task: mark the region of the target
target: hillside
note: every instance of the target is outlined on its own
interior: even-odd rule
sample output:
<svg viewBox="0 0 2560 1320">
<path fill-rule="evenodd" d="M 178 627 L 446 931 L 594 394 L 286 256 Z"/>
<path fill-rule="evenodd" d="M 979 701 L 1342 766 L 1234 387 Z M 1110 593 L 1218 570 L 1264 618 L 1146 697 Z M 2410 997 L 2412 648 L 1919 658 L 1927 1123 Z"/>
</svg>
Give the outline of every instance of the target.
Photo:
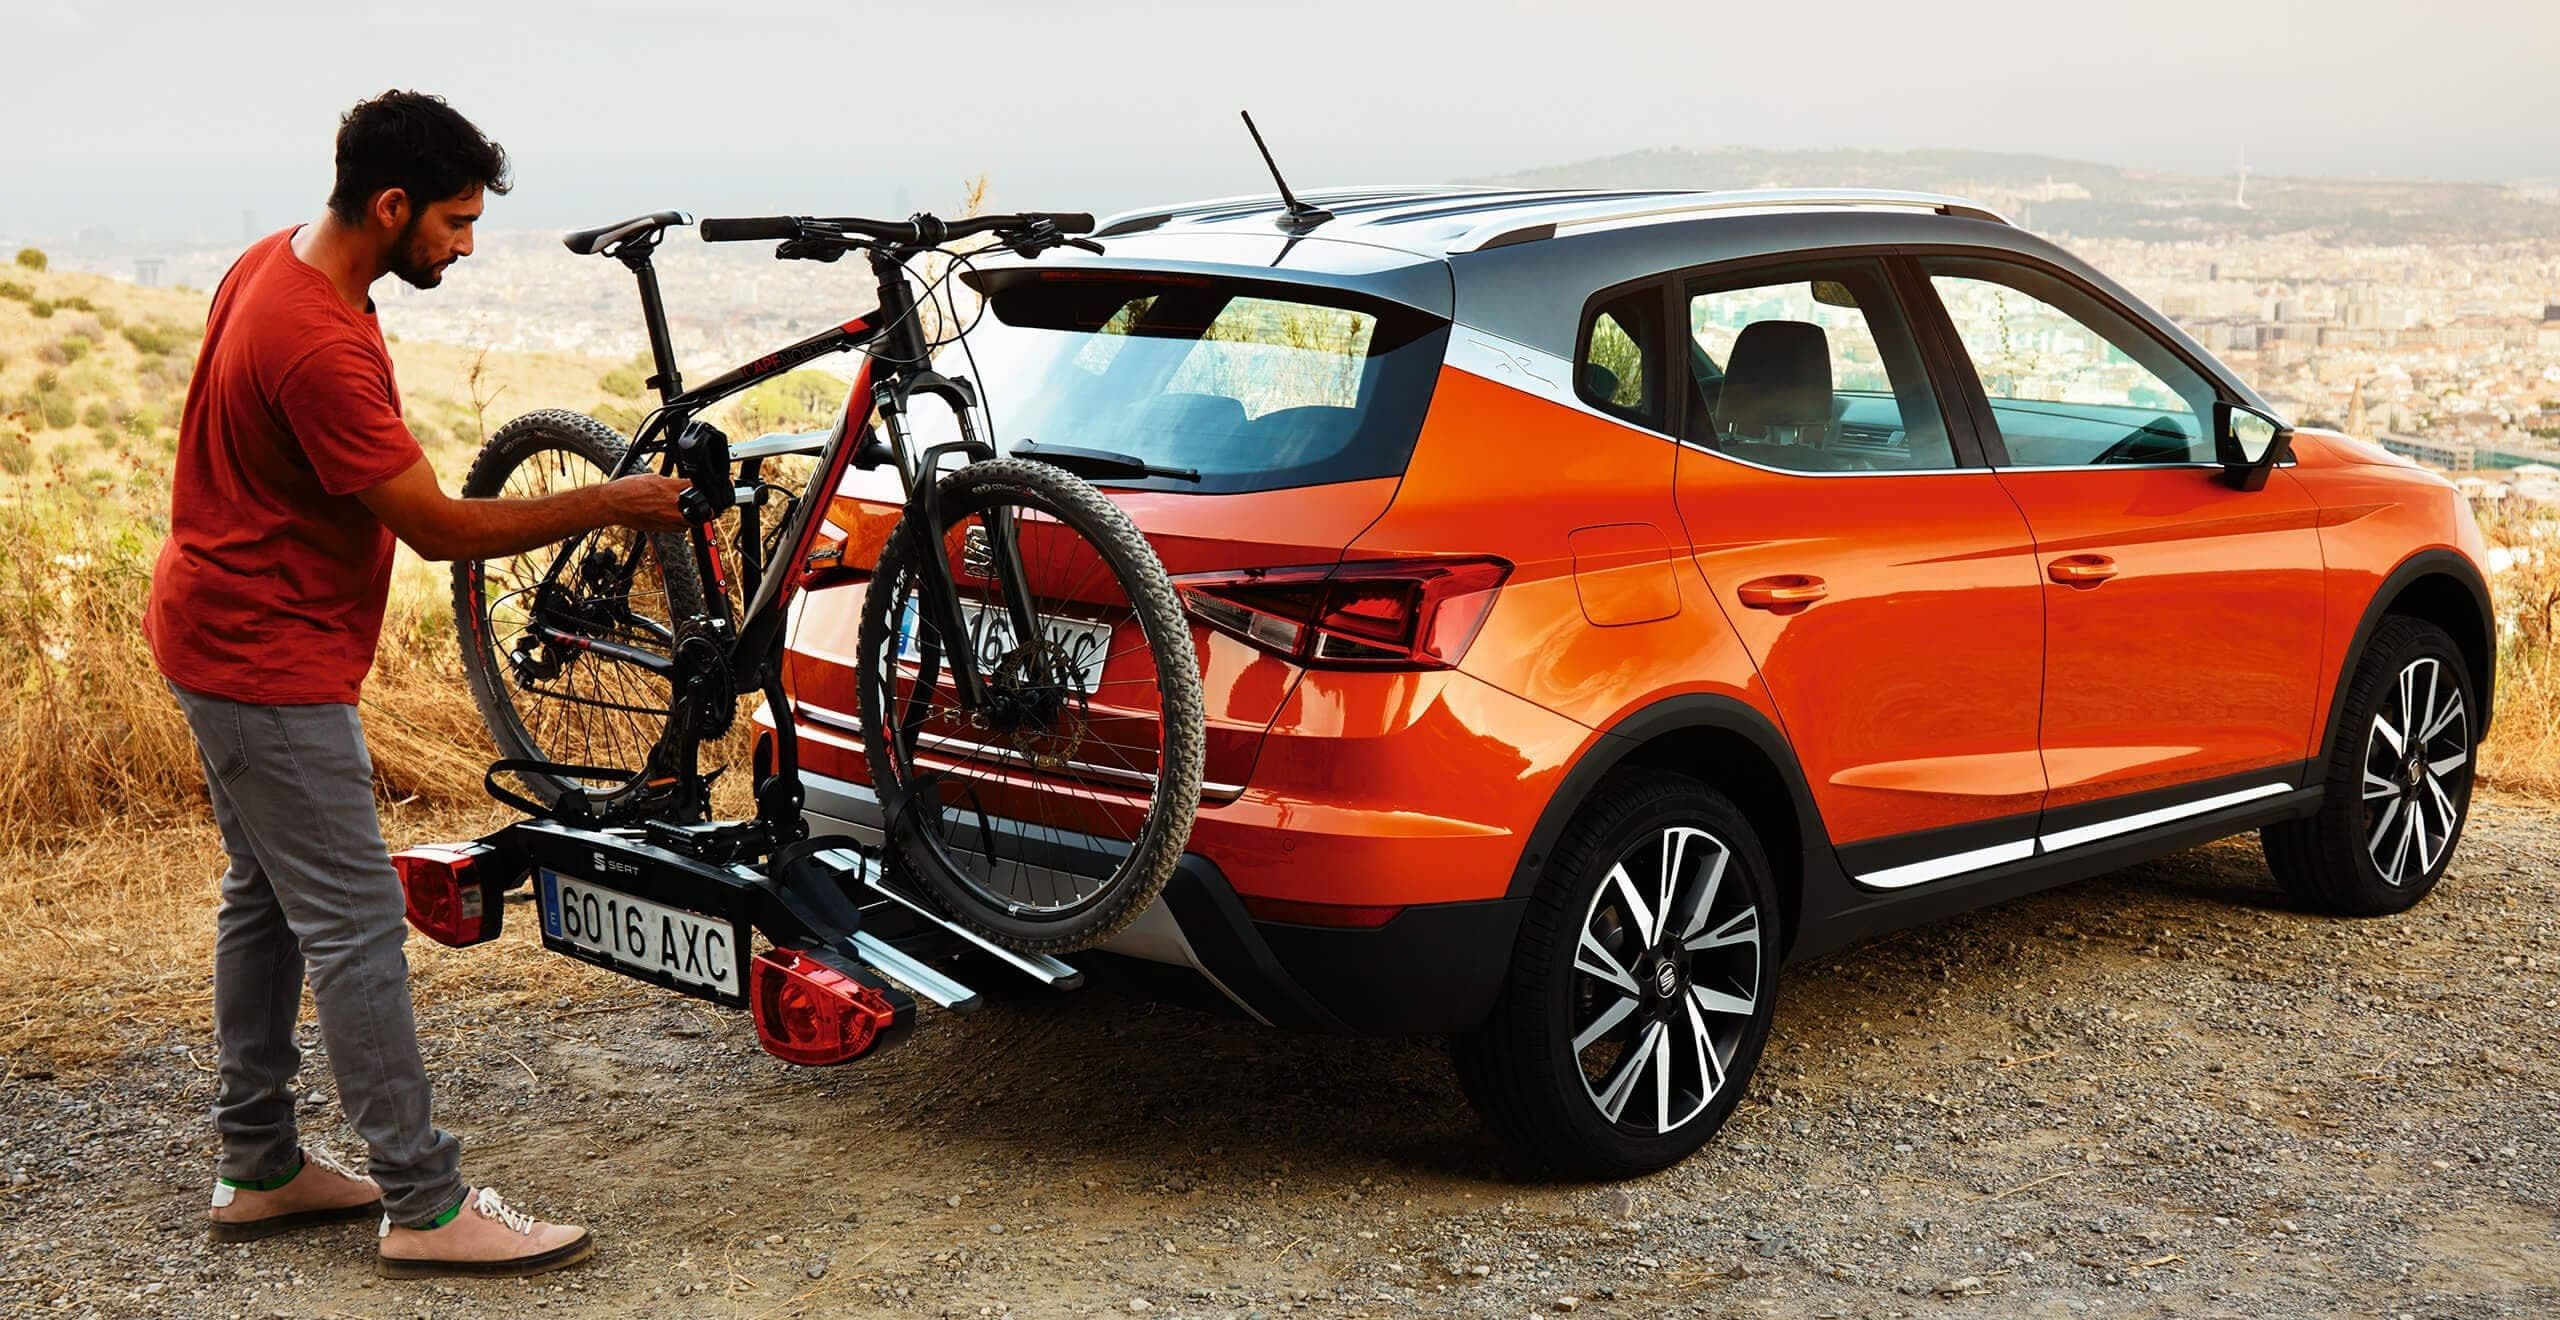
<svg viewBox="0 0 2560 1320">
<path fill-rule="evenodd" d="M 1849 150 L 1795 151 L 1724 147 L 1640 151 L 1495 176 L 1485 182 L 1535 187 L 1871 187 L 1954 193 L 1983 200 L 2038 230 L 2081 236 L 2164 240 L 2218 235 L 2246 237 L 2314 231 L 2361 244 L 2504 242 L 2524 238 L 2560 238 L 2560 206 L 2499 185 L 2403 180 L 2250 176 L 2241 195 L 2238 177 L 2142 171 L 2060 157 L 1958 150 L 1892 151 Z"/>
<path fill-rule="evenodd" d="M 116 480 L 153 473 L 174 450 L 177 426 L 208 303 L 202 292 L 145 288 L 99 276 L 34 270 L 0 266 L 0 470 L 13 477 L 40 478 L 55 472 L 75 480 Z M 459 481 L 481 429 L 537 407 L 564 407 L 585 411 L 631 405 L 604 386 L 616 363 L 556 354 L 482 354 L 461 346 L 403 340 L 394 323 L 385 325 L 409 423 L 449 485 Z"/>
</svg>

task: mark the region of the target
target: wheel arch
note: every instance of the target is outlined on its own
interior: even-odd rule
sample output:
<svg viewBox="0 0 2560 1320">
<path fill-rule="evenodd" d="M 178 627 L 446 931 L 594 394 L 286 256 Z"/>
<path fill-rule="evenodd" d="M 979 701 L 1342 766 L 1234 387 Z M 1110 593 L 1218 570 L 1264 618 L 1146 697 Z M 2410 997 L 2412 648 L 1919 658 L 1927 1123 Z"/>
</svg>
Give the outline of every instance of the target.
<svg viewBox="0 0 2560 1320">
<path fill-rule="evenodd" d="M 2372 634 L 2386 616 L 2418 618 L 2443 629 L 2461 651 L 2480 705 L 2473 744 L 2485 737 L 2494 713 L 2496 652 L 2495 614 L 2485 580 L 2470 559 L 2452 550 L 2434 549 L 2410 556 L 2391 572 L 2368 601 L 2334 679 L 2318 763 L 2325 765 L 2333 754 L 2348 695 L 2349 680 L 2361 664 Z"/>
<path fill-rule="evenodd" d="M 1681 694 L 1639 709 L 1606 728 L 1569 770 L 1533 828 L 1515 868 L 1506 896 L 1519 900 L 1533 893 L 1548 855 L 1567 826 L 1605 779 L 1619 771 L 1675 773 L 1698 780 L 1730 797 L 1751 820 L 1771 864 L 1780 910 L 1781 952 L 1795 947 L 1801 931 L 1805 895 L 1819 876 L 1838 867 L 1807 782 L 1783 733 L 1764 715 L 1739 699 L 1711 694 Z"/>
</svg>

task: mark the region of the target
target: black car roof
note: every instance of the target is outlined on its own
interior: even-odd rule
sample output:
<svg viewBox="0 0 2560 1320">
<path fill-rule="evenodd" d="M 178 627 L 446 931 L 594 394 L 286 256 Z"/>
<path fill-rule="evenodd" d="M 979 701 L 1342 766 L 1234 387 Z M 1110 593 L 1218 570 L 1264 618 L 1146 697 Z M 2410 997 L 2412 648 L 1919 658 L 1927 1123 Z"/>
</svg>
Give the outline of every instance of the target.
<svg viewBox="0 0 2560 1320">
<path fill-rule="evenodd" d="M 1333 288 L 1402 303 L 1560 357 L 1571 358 L 1583 311 L 1593 295 L 1614 285 L 1720 263 L 1825 251 L 1954 248 L 1998 251 L 2054 266 L 2101 291 L 2205 364 L 2215 360 L 2164 317 L 2070 253 L 1964 198 L 1936 194 L 1854 189 L 1631 190 L 1533 190 L 1478 187 L 1333 188 L 1298 195 L 1302 203 L 1331 213 L 1312 225 L 1296 223 L 1278 195 L 1245 196 L 1134 210 L 1104 218 L 1094 233 L 1107 249 L 1099 256 L 1061 251 L 1040 260 L 1112 269 L 1191 271 Z M 2216 371 L 2241 399 L 2257 397 L 2225 371 Z"/>
</svg>

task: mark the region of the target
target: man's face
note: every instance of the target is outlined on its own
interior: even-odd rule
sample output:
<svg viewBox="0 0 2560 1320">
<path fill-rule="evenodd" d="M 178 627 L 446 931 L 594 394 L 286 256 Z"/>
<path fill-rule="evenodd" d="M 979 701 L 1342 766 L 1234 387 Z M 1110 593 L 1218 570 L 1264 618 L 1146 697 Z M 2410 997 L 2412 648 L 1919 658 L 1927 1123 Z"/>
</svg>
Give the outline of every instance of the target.
<svg viewBox="0 0 2560 1320">
<path fill-rule="evenodd" d="M 389 271 L 416 288 L 425 289 L 439 285 L 445 268 L 473 251 L 472 227 L 483 211 L 483 189 L 476 184 L 458 197 L 414 208 L 402 205 L 397 209 L 406 213 L 389 252 Z"/>
</svg>

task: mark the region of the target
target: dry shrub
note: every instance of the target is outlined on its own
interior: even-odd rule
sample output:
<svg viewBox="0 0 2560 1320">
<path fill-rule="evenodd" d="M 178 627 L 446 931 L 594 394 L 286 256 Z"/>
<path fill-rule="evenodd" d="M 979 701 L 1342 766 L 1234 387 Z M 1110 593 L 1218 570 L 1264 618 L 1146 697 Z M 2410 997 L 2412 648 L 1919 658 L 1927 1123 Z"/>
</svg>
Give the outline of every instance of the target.
<svg viewBox="0 0 2560 1320">
<path fill-rule="evenodd" d="M 139 624 L 166 518 L 134 506 L 144 499 L 93 483 L 58 481 L 0 504 L 0 536 L 19 551 L 0 558 L 0 674 L 8 699 L 0 714 L 0 849 L 43 847 L 63 842 L 84 828 L 201 810 L 201 770 L 191 736 L 151 659 Z M 438 806 L 476 803 L 489 744 L 463 692 L 439 571 L 408 561 L 397 576 L 375 672 L 367 682 L 362 708 L 380 787 L 388 797 L 417 797 Z"/>
<path fill-rule="evenodd" d="M 2560 796 L 2560 643 L 2560 556 L 2560 511 L 2511 502 L 2490 507 L 2481 518 L 2482 531 L 2493 547 L 2492 594 L 2501 616 L 2495 723 L 2480 752 L 2482 777 L 2495 785 Z"/>
<path fill-rule="evenodd" d="M 135 520 L 121 504 L 92 498 L 86 487 L 59 480 L 0 506 L 0 536 L 14 551 L 0 558 L 0 682 L 5 682 L 5 706 L 0 706 L 0 847 L 12 850 L 62 840 L 80 826 L 127 814 L 163 815 L 201 780 L 194 745 L 153 668 L 138 625 L 161 528 L 154 520 Z"/>
</svg>

